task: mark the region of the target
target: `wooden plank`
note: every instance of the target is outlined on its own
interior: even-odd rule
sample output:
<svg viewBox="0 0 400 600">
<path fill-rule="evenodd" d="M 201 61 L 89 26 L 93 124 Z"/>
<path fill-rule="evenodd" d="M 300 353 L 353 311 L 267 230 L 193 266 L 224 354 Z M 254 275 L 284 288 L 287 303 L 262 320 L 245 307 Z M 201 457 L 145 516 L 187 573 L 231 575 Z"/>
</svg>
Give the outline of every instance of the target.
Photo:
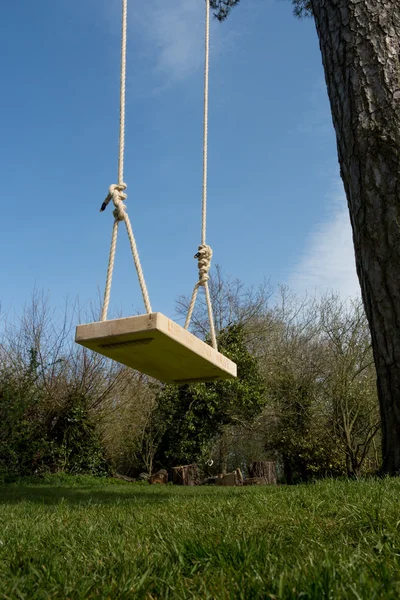
<svg viewBox="0 0 400 600">
<path fill-rule="evenodd" d="M 150 314 L 79 325 L 77 326 L 75 341 L 79 344 L 132 368 L 166 383 L 179 383 L 228 379 L 236 377 L 236 364 L 182 327 L 160 313 Z"/>
</svg>

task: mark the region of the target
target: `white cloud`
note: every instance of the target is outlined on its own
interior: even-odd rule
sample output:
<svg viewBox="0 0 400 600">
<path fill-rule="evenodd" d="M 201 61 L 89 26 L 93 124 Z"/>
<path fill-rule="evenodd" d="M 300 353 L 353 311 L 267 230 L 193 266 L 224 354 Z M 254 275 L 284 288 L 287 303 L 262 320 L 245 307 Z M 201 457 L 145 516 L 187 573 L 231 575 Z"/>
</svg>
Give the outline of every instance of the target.
<svg viewBox="0 0 400 600">
<path fill-rule="evenodd" d="M 135 54 L 146 76 L 150 73 L 158 77 L 155 91 L 162 89 L 167 85 L 184 79 L 194 72 L 203 69 L 204 59 L 204 51 L 205 3 L 200 0 L 147 0 L 143 2 L 130 2 L 128 9 L 128 44 L 136 43 Z M 211 13 L 210 30 L 210 51 L 212 65 L 215 61 L 217 56 L 238 47 L 238 33 L 232 26 L 230 21 L 221 26 Z M 110 30 L 115 35 L 120 36 L 121 0 L 103 0 L 103 15 Z M 133 59 L 128 60 L 128 78 L 131 66 Z M 247 13 L 242 11 L 243 18 L 241 28 L 243 36 L 243 21 Z"/>
<path fill-rule="evenodd" d="M 136 51 L 151 64 L 153 69 L 163 75 L 173 79 L 181 79 L 202 65 L 204 58 L 204 35 L 205 5 L 197 0 L 147 0 L 142 3 L 131 2 L 128 7 L 128 43 L 136 42 Z M 121 0 L 103 0 L 104 17 L 114 35 L 120 35 Z"/>
<path fill-rule="evenodd" d="M 203 68 L 204 52 L 205 3 L 198 0 L 148 0 L 139 7 L 134 6 L 130 11 L 129 26 L 134 35 L 139 36 L 142 41 L 142 51 L 152 67 L 153 71 L 161 77 L 164 84 L 183 79 L 195 71 Z M 236 33 L 227 27 L 223 28 L 217 24 L 211 15 L 210 51 L 213 59 L 223 46 L 226 47 L 228 40 Z"/>
<path fill-rule="evenodd" d="M 331 199 L 331 213 L 328 219 L 320 223 L 310 235 L 306 243 L 304 252 L 291 274 L 288 281 L 290 288 L 299 293 L 321 294 L 332 291 L 338 292 L 343 298 L 354 297 L 360 295 L 359 283 L 356 272 L 351 228 L 345 194 L 341 192 Z"/>
<path fill-rule="evenodd" d="M 146 36 L 149 43 L 156 51 L 155 61 L 157 70 L 168 77 L 176 79 L 182 79 L 195 69 L 199 68 L 202 64 L 203 58 L 204 35 L 203 31 L 204 25 L 204 8 L 203 3 L 196 0 L 178 0 L 170 3 L 165 0 L 151 0 L 146 3 L 146 7 L 142 17 L 142 31 Z"/>
</svg>

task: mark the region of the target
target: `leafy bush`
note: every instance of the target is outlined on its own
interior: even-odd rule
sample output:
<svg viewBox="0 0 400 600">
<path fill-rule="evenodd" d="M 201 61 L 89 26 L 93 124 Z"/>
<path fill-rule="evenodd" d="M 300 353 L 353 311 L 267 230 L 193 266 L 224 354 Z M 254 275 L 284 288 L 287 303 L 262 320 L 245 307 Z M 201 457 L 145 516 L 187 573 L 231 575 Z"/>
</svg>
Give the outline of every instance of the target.
<svg viewBox="0 0 400 600">
<path fill-rule="evenodd" d="M 34 362 L 32 359 L 27 368 L 18 373 L 12 373 L 8 370 L 3 371 L 0 380 L 0 479 L 7 480 L 61 470 L 72 473 L 85 473 L 99 475 L 107 474 L 109 470 L 95 429 L 88 414 L 86 398 L 78 395 L 70 395 L 63 406 L 54 405 L 49 411 L 49 404 L 45 389 L 38 383 Z"/>
<path fill-rule="evenodd" d="M 214 440 L 221 432 L 224 426 L 254 418 L 261 411 L 265 401 L 265 392 L 263 380 L 258 371 L 257 361 L 246 348 L 244 330 L 241 325 L 233 325 L 221 331 L 218 341 L 219 350 L 238 365 L 238 375 L 236 379 L 208 383 L 188 384 L 177 386 L 166 385 L 158 397 L 158 408 L 153 418 L 164 423 L 165 429 L 159 444 L 156 459 L 160 465 L 186 463 L 202 460 Z"/>
</svg>

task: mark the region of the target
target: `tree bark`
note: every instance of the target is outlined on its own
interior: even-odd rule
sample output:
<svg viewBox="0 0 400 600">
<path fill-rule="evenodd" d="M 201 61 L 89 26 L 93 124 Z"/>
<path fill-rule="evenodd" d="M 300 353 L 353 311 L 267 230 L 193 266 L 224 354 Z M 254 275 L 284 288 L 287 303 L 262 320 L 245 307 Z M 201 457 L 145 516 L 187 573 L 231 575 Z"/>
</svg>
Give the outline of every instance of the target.
<svg viewBox="0 0 400 600">
<path fill-rule="evenodd" d="M 249 467 L 249 472 L 250 478 L 256 478 L 263 479 L 269 484 L 277 484 L 276 466 L 276 462 L 272 461 L 254 461 Z"/>
<path fill-rule="evenodd" d="M 190 465 L 180 466 L 172 468 L 172 480 L 174 484 L 179 485 L 184 485 L 188 486 L 197 485 L 200 483 L 199 470 L 196 464 L 192 464 Z"/>
<path fill-rule="evenodd" d="M 399 0 L 311 0 L 318 34 L 336 136 L 340 167 L 348 202 L 353 234 L 357 270 L 364 304 L 371 331 L 382 423 L 383 471 L 394 475 L 400 473 L 400 4 Z"/>
<path fill-rule="evenodd" d="M 227 473 L 228 469 L 228 444 L 226 428 L 224 428 L 221 434 L 219 444 L 219 473 L 223 474 Z"/>
</svg>

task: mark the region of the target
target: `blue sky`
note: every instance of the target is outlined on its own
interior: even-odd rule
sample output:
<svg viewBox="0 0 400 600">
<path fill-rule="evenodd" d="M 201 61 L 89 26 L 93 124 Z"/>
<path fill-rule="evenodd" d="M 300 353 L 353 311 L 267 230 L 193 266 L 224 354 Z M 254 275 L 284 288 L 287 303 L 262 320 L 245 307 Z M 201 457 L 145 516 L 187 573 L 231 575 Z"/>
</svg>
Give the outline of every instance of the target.
<svg viewBox="0 0 400 600">
<path fill-rule="evenodd" d="M 250 285 L 270 279 L 272 284 L 287 283 L 298 293 L 337 289 L 345 298 L 358 293 L 347 208 L 339 176 L 336 149 L 316 34 L 312 20 L 298 21 L 292 15 L 290 3 L 276 0 L 243 0 L 225 24 L 211 23 L 208 242 L 214 250 L 214 260 L 228 273 Z M 82 307 L 96 301 L 104 286 L 112 224 L 112 211 L 98 212 L 110 184 L 116 183 L 119 108 L 120 0 L 21 0 L 3 5 L 0 37 L 3 84 L 0 117 L 1 127 L 0 167 L 3 191 L 0 243 L 2 257 L 0 298 L 3 309 L 18 308 L 28 299 L 34 287 L 50 292 L 54 306 L 79 295 Z M 203 0 L 129 0 L 127 115 L 125 178 L 129 188 L 127 204 L 154 309 L 172 316 L 177 295 L 190 294 L 197 277 L 195 254 L 199 242 L 202 162 Z M 111 314 L 121 311 L 128 316 L 143 307 L 125 232 L 120 235 L 111 300 Z"/>
</svg>

